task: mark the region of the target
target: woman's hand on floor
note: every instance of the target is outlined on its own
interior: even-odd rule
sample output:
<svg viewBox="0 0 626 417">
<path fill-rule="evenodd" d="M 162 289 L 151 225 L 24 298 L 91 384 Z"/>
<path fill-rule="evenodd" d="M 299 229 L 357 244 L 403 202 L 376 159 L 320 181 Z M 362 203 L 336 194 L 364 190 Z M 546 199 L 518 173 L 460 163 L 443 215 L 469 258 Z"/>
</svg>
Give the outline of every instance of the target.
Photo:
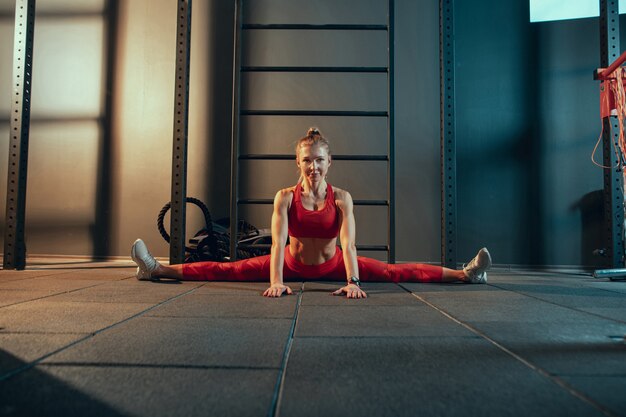
<svg viewBox="0 0 626 417">
<path fill-rule="evenodd" d="M 342 295 L 345 293 L 347 298 L 367 298 L 367 294 L 358 286 L 354 284 L 349 284 L 337 290 L 332 293 L 334 295 Z"/>
<path fill-rule="evenodd" d="M 275 285 L 271 285 L 268 289 L 264 291 L 263 295 L 267 297 L 281 297 L 283 293 L 287 293 L 285 294 L 290 295 L 292 294 L 292 290 L 287 286 L 280 284 L 273 284 Z"/>
</svg>

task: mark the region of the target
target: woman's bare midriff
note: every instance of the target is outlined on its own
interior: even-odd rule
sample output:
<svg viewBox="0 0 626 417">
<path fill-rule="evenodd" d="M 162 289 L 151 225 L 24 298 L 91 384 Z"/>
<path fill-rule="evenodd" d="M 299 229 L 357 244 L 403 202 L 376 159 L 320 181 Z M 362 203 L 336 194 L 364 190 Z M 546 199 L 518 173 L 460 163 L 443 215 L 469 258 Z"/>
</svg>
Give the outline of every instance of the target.
<svg viewBox="0 0 626 417">
<path fill-rule="evenodd" d="M 290 243 L 289 246 L 290 253 L 294 259 L 305 265 L 320 265 L 333 258 L 336 252 L 337 238 L 326 239 L 318 238 L 297 238 L 289 236 Z"/>
</svg>

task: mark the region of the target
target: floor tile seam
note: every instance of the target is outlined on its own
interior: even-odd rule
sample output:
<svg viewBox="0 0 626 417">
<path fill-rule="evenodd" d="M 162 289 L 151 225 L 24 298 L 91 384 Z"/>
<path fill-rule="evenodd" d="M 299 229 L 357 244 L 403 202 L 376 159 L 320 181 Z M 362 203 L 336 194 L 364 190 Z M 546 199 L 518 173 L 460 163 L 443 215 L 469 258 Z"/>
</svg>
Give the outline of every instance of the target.
<svg viewBox="0 0 626 417">
<path fill-rule="evenodd" d="M 589 288 L 596 289 L 602 291 L 609 292 L 612 294 L 619 294 L 624 296 L 625 299 L 626 297 L 626 292 L 622 291 L 619 291 L 615 289 L 610 289 L 599 287 L 593 286 L 589 286 L 591 287 L 586 287 L 584 288 Z"/>
<path fill-rule="evenodd" d="M 584 271 L 569 271 L 549 270 L 545 271 L 539 270 L 522 270 L 510 269 L 498 270 L 498 267 L 495 267 L 494 274 L 501 273 L 509 273 L 515 275 L 543 276 L 551 276 L 555 275 L 569 277 L 567 276 L 584 277 L 591 277 L 593 273 Z"/>
<path fill-rule="evenodd" d="M 27 300 L 20 301 L 15 303 L 4 305 L 0 305 L 0 308 L 3 308 L 20 304 L 24 304 L 30 302 L 58 296 L 71 294 L 75 292 L 84 290 L 108 284 L 113 281 L 103 281 L 103 282 L 89 286 L 85 287 L 77 288 L 76 289 L 58 292 Z M 108 303 L 113 304 L 117 303 L 126 304 L 140 304 L 153 303 L 153 301 L 146 302 L 134 301 L 124 301 L 120 302 L 110 301 L 93 301 L 95 300 L 79 301 L 66 300 L 57 302 L 65 302 L 88 303 Z M 200 286 L 192 287 L 195 289 L 199 288 L 203 285 L 198 285 Z M 14 290 L 17 291 L 30 291 L 28 290 Z M 186 291 L 183 291 L 177 295 L 184 293 Z M 169 300 L 167 297 L 165 301 Z"/>
<path fill-rule="evenodd" d="M 304 292 L 305 282 L 302 282 L 298 294 L 294 311 L 292 322 L 283 353 L 281 364 L 277 377 L 275 386 L 273 391 L 272 400 L 266 417 L 278 417 L 280 413 L 280 407 L 284 393 L 284 386 L 286 371 L 297 325 L 298 324 L 299 312 Z"/>
<path fill-rule="evenodd" d="M 501 290 L 514 293 L 522 296 L 530 298 L 549 304 L 580 313 L 590 315 L 607 320 L 622 324 L 626 324 L 626 320 L 621 320 L 609 317 L 596 313 L 591 312 L 577 308 L 560 304 L 552 301 L 543 299 L 537 296 L 532 295 L 521 292 L 508 289 L 500 288 Z"/>
<path fill-rule="evenodd" d="M 27 266 L 25 271 L 37 271 L 48 270 L 52 271 L 79 272 L 84 270 L 101 271 L 124 269 L 128 269 L 132 271 L 136 271 L 137 265 L 130 260 L 129 260 L 127 265 L 94 265 L 94 263 L 53 263 Z"/>
<path fill-rule="evenodd" d="M 128 281 L 133 279 L 133 278 L 137 280 L 136 273 L 135 273 L 131 275 L 130 276 L 121 278 L 121 279 L 115 281 Z"/>
<path fill-rule="evenodd" d="M 248 295 L 232 293 L 218 293 L 200 292 L 194 296 L 198 297 L 221 297 L 225 296 L 234 297 L 238 297 L 247 299 L 252 298 L 257 298 L 262 296 L 262 294 L 261 289 L 258 294 L 251 295 L 253 294 Z"/>
<path fill-rule="evenodd" d="M 573 396 L 597 409 L 605 415 L 611 417 L 618 417 L 615 413 L 602 404 L 596 401 L 582 392 L 578 390 L 570 384 L 563 380 L 557 375 L 551 373 L 537 365 L 517 354 L 478 329 L 466 323 L 414 293 L 407 289 L 404 289 L 412 294 L 415 298 L 431 307 L 446 317 L 470 331 L 490 343 L 495 347 L 527 367 L 541 376 L 552 382 Z"/>
<path fill-rule="evenodd" d="M 357 308 L 361 307 L 366 308 L 371 308 L 375 307 L 377 308 L 381 307 L 388 308 L 398 308 L 402 307 L 419 308 L 423 308 L 423 306 L 415 305 L 415 303 L 411 304 L 407 303 L 408 304 L 367 304 L 363 303 L 351 305 L 327 304 L 305 304 L 303 303 L 302 307 L 312 307 L 335 308 Z M 361 301 L 358 299 L 354 299 L 355 303 L 359 303 Z"/>
<path fill-rule="evenodd" d="M 591 315 L 601 319 L 609 321 L 616 322 L 620 324 L 626 324 L 626 321 L 621 320 L 610 317 L 582 309 L 569 306 L 565 305 L 536 296 L 528 294 L 523 292 L 500 287 L 496 284 L 490 283 L 489 285 L 502 291 L 507 292 L 518 295 L 525 298 L 530 298 L 541 302 L 547 304 L 586 315 Z M 441 293 L 436 293 L 440 296 L 445 296 L 445 292 Z M 411 291 L 408 288 L 407 291 Z M 623 298 L 626 300 L 626 297 Z"/>
<path fill-rule="evenodd" d="M 20 278 L 1 280 L 0 278 L 0 285 L 3 285 L 9 283 L 13 283 L 21 281 L 25 281 L 36 278 L 37 277 L 22 277 L 24 278 Z M 1 287 L 0 289 L 2 289 Z"/>
<path fill-rule="evenodd" d="M 65 332 L 43 331 L 4 331 L 0 330 L 0 336 L 3 335 L 86 335 L 91 335 L 93 332 Z"/>
<path fill-rule="evenodd" d="M 626 296 L 626 293 L 615 289 L 600 287 L 596 285 L 585 285 L 586 283 L 583 283 L 566 287 L 570 289 L 581 290 L 596 290 L 600 291 L 609 292 L 612 294 L 618 294 Z M 562 287 L 561 282 L 555 281 L 556 282 L 542 283 L 542 284 L 549 287 Z M 490 282 L 495 286 L 502 285 L 506 285 L 511 284 L 508 282 L 501 282 L 503 283 L 495 282 Z M 602 280 L 597 282 L 593 282 L 593 284 L 603 284 Z M 511 283 L 515 284 L 517 282 L 513 281 Z M 536 283 L 532 283 L 530 284 L 537 285 Z M 610 284 L 612 283 L 605 282 L 604 283 Z"/>
<path fill-rule="evenodd" d="M 559 377 L 572 378 L 580 377 L 585 378 L 626 378 L 626 373 L 610 374 L 604 374 L 582 373 L 559 373 L 555 375 L 558 375 Z"/>
<path fill-rule="evenodd" d="M 57 275 L 62 275 L 62 273 L 54 272 L 51 271 L 51 273 L 39 274 L 35 276 L 25 277 L 14 280 L 6 281 L 9 282 L 15 281 L 18 280 L 27 280 L 45 277 L 49 277 Z M 24 271 L 24 273 L 28 274 L 28 271 Z"/>
<path fill-rule="evenodd" d="M 339 336 L 321 335 L 302 335 L 300 336 L 294 336 L 294 339 L 333 339 L 337 340 L 346 339 L 366 339 L 371 340 L 377 339 L 384 340 L 388 339 L 390 340 L 411 339 L 411 340 L 422 339 L 483 339 L 479 336 L 475 335 L 470 336 L 466 335 L 462 336 L 453 336 L 447 335 L 435 336 L 418 336 L 414 335 L 400 336 L 376 336 L 358 335 L 354 336 L 346 335 Z"/>
<path fill-rule="evenodd" d="M 166 299 L 158 300 L 132 301 L 117 301 L 95 300 L 73 300 L 69 299 L 67 300 L 51 301 L 51 302 L 67 304 L 103 304 L 107 305 L 114 304 L 126 304 L 130 305 L 137 304 L 153 304 L 162 302 L 167 300 L 170 298 L 164 298 Z"/>
<path fill-rule="evenodd" d="M 109 369 L 122 368 L 145 369 L 177 369 L 182 370 L 186 369 L 201 370 L 227 370 L 274 371 L 278 371 L 280 367 L 262 366 L 213 365 L 193 364 L 181 364 L 171 363 L 161 364 L 157 363 L 107 362 L 73 362 L 69 361 L 59 362 L 48 361 L 37 364 L 38 367 L 55 368 L 65 368 L 69 367 L 86 368 L 105 368 Z"/>
<path fill-rule="evenodd" d="M 0 308 L 3 308 L 16 305 L 23 304 L 34 301 L 38 301 L 43 299 L 61 295 L 70 294 L 74 292 L 95 287 L 106 284 L 108 281 L 104 282 L 85 287 L 78 288 L 71 290 L 63 291 L 46 295 L 39 297 L 10 304 L 0 306 Z"/>
<path fill-rule="evenodd" d="M 120 325 L 143 315 L 147 312 L 166 304 L 194 291 L 197 288 L 193 288 L 186 292 L 187 293 L 180 294 L 165 301 L 152 306 L 138 313 L 136 313 L 119 321 L 95 331 L 87 334 L 83 337 L 76 340 L 66 345 L 56 349 L 20 367 L 0 375 L 0 382 L 10 379 L 12 377 L 37 365 L 48 358 L 67 349 L 79 344 L 96 336 Z"/>
<path fill-rule="evenodd" d="M 222 320 L 282 320 L 289 321 L 293 320 L 293 317 L 270 317 L 264 316 L 260 317 L 258 316 L 254 317 L 236 316 L 185 316 L 163 315 L 156 315 L 148 314 L 144 317 L 149 318 L 153 318 L 178 319 L 182 320 L 189 319 L 198 319 L 211 320 L 215 319 Z"/>
<path fill-rule="evenodd" d="M 119 280 L 120 281 L 126 281 L 130 280 L 140 285 L 145 285 L 154 286 L 156 289 L 159 285 L 170 286 L 179 286 L 179 285 L 183 287 L 187 286 L 191 286 L 197 290 L 206 286 L 207 281 L 187 281 L 171 279 L 162 279 L 141 280 L 137 279 L 135 275 Z"/>
</svg>

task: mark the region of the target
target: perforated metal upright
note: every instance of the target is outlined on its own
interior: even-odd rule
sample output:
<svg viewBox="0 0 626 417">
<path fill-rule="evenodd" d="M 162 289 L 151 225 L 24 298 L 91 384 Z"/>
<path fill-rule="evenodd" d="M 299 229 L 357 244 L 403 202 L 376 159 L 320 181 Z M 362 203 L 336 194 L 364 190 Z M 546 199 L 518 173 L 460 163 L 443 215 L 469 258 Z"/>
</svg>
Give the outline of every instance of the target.
<svg viewBox="0 0 626 417">
<path fill-rule="evenodd" d="M 456 144 L 455 103 L 455 51 L 454 28 L 454 0 L 440 0 L 440 108 L 441 164 L 441 262 L 443 267 L 456 268 L 457 264 L 456 243 L 457 239 L 456 196 Z"/>
<path fill-rule="evenodd" d="M 604 199 L 606 244 L 609 266 L 613 268 L 624 268 L 624 208 L 623 175 L 621 169 L 604 169 Z M 619 33 L 619 0 L 600 0 L 600 66 L 606 68 L 620 55 Z M 608 166 L 616 166 L 617 158 L 614 151 L 619 139 L 619 129 L 617 117 L 603 117 L 603 165 Z"/>
<path fill-rule="evenodd" d="M 10 133 L 7 184 L 6 214 L 3 269 L 24 269 L 26 264 L 26 249 L 24 235 L 27 171 L 29 138 L 33 49 L 35 14 L 35 0 L 16 0 L 15 17 L 13 72 L 13 86 L 10 122 Z"/>
<path fill-rule="evenodd" d="M 240 116 L 314 116 L 387 118 L 388 136 L 388 151 L 386 155 L 333 155 L 333 161 L 386 161 L 388 170 L 387 200 L 354 200 L 354 206 L 388 206 L 388 241 L 386 245 L 358 245 L 356 249 L 372 251 L 387 251 L 389 263 L 395 262 L 395 175 L 394 158 L 395 150 L 394 135 L 394 84 L 393 73 L 394 51 L 394 0 L 388 0 L 388 24 L 243 24 L 243 0 L 236 0 L 233 64 L 233 118 L 232 137 L 230 230 L 231 238 L 231 260 L 236 260 L 238 246 L 236 241 L 238 220 L 238 206 L 242 204 L 273 204 L 273 199 L 239 199 L 239 162 L 243 160 L 291 160 L 295 157 L 291 154 L 239 154 Z M 308 110 L 290 109 L 280 109 L 264 110 L 240 108 L 240 88 L 241 72 L 341 73 L 387 73 L 388 97 L 388 107 L 386 111 Z M 388 35 L 388 64 L 384 67 L 314 66 L 245 66 L 241 65 L 242 32 L 248 30 L 274 30 L 377 31 L 386 31 Z"/>
<path fill-rule="evenodd" d="M 170 264 L 183 264 L 185 252 L 186 196 L 187 164 L 188 120 L 190 47 L 192 0 L 178 0 L 177 11 L 176 65 L 175 76 L 175 91 L 174 114 L 172 160 L 171 212 L 170 221 Z"/>
<path fill-rule="evenodd" d="M 238 173 L 239 149 L 240 108 L 240 91 L 241 69 L 240 71 L 242 27 L 243 16 L 242 12 L 243 4 L 242 0 L 235 0 L 234 23 L 233 60 L 232 114 L 231 147 L 231 184 L 230 207 L 230 257 L 232 261 L 237 260 L 237 241 L 238 211 L 238 201 L 239 177 Z"/>
</svg>

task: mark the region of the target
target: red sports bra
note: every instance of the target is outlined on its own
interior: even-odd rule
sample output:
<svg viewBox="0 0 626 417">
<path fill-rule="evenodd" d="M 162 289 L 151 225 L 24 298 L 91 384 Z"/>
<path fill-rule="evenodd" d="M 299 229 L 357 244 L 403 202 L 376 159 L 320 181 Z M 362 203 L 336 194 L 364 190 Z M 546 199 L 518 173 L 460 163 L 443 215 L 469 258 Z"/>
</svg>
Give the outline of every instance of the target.
<svg viewBox="0 0 626 417">
<path fill-rule="evenodd" d="M 333 190 L 330 184 L 327 185 L 326 199 L 323 208 L 319 210 L 307 210 L 302 206 L 301 197 L 302 186 L 300 182 L 295 186 L 293 199 L 288 214 L 288 235 L 297 238 L 322 238 L 329 239 L 336 238 L 339 232 L 340 227 L 336 204 Z"/>
</svg>

